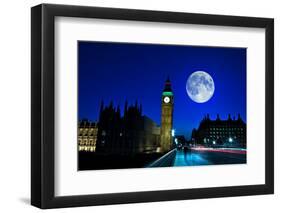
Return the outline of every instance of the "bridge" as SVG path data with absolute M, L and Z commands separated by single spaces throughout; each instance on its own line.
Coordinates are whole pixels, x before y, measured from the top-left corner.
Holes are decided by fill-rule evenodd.
M 246 163 L 246 149 L 224 148 L 192 148 L 188 150 L 179 149 L 181 150 L 174 149 L 167 153 L 163 156 L 150 164 L 146 167 L 166 167 L 189 166 L 208 165 L 231 164 L 239 164 Z

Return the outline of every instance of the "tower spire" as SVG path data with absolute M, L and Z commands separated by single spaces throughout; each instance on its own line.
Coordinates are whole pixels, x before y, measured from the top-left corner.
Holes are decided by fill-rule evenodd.
M 139 109 L 141 116 L 142 114 L 142 104 L 140 104 Z
M 99 119 L 101 119 L 101 116 L 104 109 L 104 103 L 102 99 L 100 106 L 100 108 Z
M 166 82 L 169 81 L 170 83 L 170 78 L 168 74 L 166 81 Z
M 220 117 L 218 113 L 217 116 L 216 120 L 220 120 Z
M 171 86 L 171 82 L 169 76 L 167 76 L 167 80 L 165 82 L 164 92 L 171 92 L 172 90 Z
M 110 108 L 113 109 L 113 100 L 111 100 L 110 103 Z

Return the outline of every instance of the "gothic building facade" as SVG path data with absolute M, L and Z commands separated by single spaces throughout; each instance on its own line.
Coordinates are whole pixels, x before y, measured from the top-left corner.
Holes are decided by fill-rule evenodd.
M 101 103 L 100 115 L 98 124 L 98 128 L 96 152 L 101 153 L 120 154 L 129 155 L 139 153 L 145 153 L 156 152 L 160 144 L 160 127 L 148 117 L 142 115 L 142 106 L 137 104 L 137 102 L 133 105 L 128 106 L 127 101 L 125 104 L 123 117 L 121 114 L 119 106 L 114 107 L 112 101 L 110 105 L 105 107 Z
M 78 122 L 78 150 L 81 151 L 91 152 L 95 152 L 96 146 L 97 137 L 98 129 L 97 123 L 91 122 L 87 120 L 83 120 Z
M 161 127 L 148 117 L 142 114 L 142 105 L 137 103 L 129 106 L 126 101 L 122 114 L 119 106 L 114 106 L 112 101 L 107 107 L 102 103 L 101 103 L 98 121 L 96 123 L 85 120 L 79 122 L 78 133 L 78 145 L 79 151 L 86 151 L 110 154 L 121 154 L 128 155 L 138 153 L 167 152 L 172 149 L 173 136 L 172 138 L 173 118 L 173 113 L 174 97 L 171 86 L 171 82 L 168 78 L 165 83 L 165 86 L 161 96 Z
M 208 115 L 204 117 L 199 126 L 198 129 L 193 129 L 191 138 L 191 142 L 196 145 L 210 146 L 212 147 L 216 146 L 227 147 L 233 147 L 246 148 L 246 123 L 244 122 L 239 114 L 237 119 L 231 118 L 229 114 L 228 119 L 224 120 L 220 119 L 219 114 L 215 120 L 211 120 L 208 113 Z

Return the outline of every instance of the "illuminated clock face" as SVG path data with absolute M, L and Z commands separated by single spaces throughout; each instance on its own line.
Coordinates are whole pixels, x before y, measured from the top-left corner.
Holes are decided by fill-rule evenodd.
M 169 103 L 170 102 L 170 98 L 168 97 L 164 97 L 164 103 Z

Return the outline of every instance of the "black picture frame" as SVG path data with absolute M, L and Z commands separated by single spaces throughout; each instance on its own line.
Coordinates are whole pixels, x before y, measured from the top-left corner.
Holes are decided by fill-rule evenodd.
M 274 193 L 274 20 L 270 18 L 262 18 L 230 16 L 154 11 L 123 9 L 104 8 L 100 7 L 72 6 L 46 4 L 42 4 L 31 8 L 31 113 L 31 204 L 42 209 L 50 208 L 71 207 L 97 205 L 131 203 L 206 198 L 216 198 L 220 197 L 270 194 Z M 66 196 L 57 197 L 54 195 L 55 183 L 54 157 L 55 141 L 55 115 L 54 54 L 54 21 L 57 16 L 109 19 L 154 22 L 191 24 L 264 28 L 266 33 L 265 64 L 266 113 L 265 136 L 265 184 L 259 185 L 235 186 L 216 187 L 212 188 L 185 189 L 154 191 L 103 194 Z

